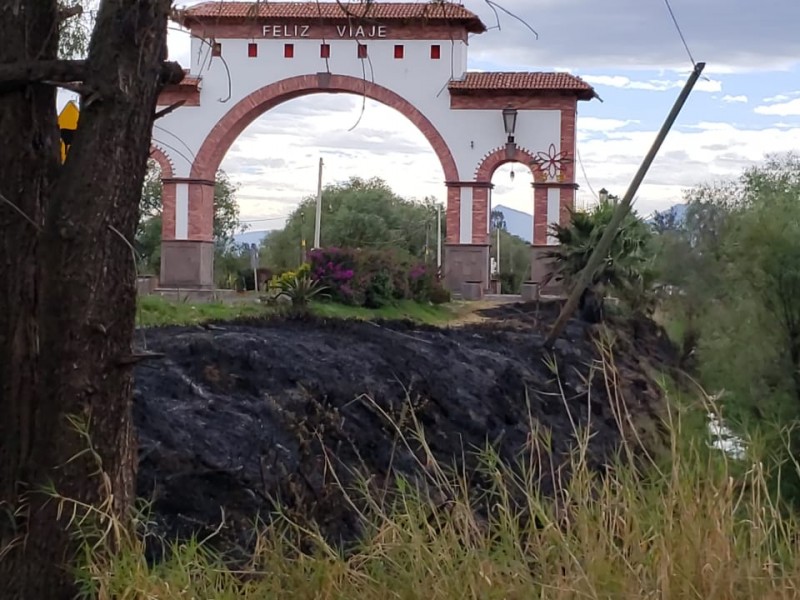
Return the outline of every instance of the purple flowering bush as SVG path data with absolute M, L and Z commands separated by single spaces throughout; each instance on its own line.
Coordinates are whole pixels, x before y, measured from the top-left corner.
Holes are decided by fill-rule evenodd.
M 377 308 L 401 299 L 411 299 L 422 302 L 442 300 L 444 290 L 438 280 L 435 267 L 416 263 L 392 250 L 323 248 L 309 253 L 310 276 L 326 287 L 332 300 L 353 305 Z
M 327 288 L 332 299 L 346 304 L 360 304 L 357 299 L 353 283 L 356 263 L 354 252 L 350 250 L 336 248 L 332 248 L 316 249 L 311 251 L 308 256 L 311 278 L 319 282 Z

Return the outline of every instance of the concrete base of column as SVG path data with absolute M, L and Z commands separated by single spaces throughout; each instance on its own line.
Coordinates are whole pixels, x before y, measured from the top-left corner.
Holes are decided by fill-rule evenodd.
M 489 244 L 447 244 L 445 247 L 444 278 L 445 287 L 452 292 L 460 293 L 464 284 L 468 282 L 481 282 L 483 290 L 489 290 Z
M 563 291 L 562 282 L 550 281 L 547 286 L 540 285 L 542 281 L 552 270 L 552 260 L 545 257 L 546 253 L 552 250 L 555 246 L 545 245 L 533 245 L 531 248 L 531 282 L 539 283 L 539 293 L 547 295 L 560 295 Z
M 161 247 L 161 261 L 160 288 L 207 289 L 214 289 L 214 243 L 205 241 L 183 240 L 164 240 Z

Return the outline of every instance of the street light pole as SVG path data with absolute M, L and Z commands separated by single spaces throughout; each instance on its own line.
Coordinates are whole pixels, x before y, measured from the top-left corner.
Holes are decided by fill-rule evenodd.
M 441 273 L 442 259 L 442 251 L 441 228 L 441 205 L 437 203 L 437 272 L 440 276 Z
M 315 250 L 320 247 L 321 229 L 321 217 L 322 195 L 323 160 L 320 156 L 319 162 L 318 185 L 317 190 L 315 223 L 314 246 Z
M 501 271 L 500 262 L 500 230 L 499 225 L 496 229 L 496 242 L 497 246 L 496 251 L 497 270 L 497 274 L 498 280 Z

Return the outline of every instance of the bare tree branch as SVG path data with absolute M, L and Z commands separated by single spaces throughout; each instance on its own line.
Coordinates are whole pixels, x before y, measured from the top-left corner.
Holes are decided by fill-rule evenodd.
M 84 60 L 36 60 L 16 62 L 0 65 L 0 93 L 16 90 L 33 83 L 48 81 L 58 83 L 70 83 L 83 81 L 86 73 Z
M 157 120 L 169 114 L 178 108 L 184 105 L 186 101 L 181 99 L 180 101 L 176 102 L 169 106 L 155 113 L 154 120 Z
M 87 74 L 85 60 L 48 60 L 38 61 L 34 60 L 17 62 L 0 65 L 0 94 L 18 90 L 34 83 L 44 83 L 70 89 L 74 87 L 63 84 L 74 84 L 87 81 Z M 185 74 L 181 66 L 176 62 L 164 62 L 162 66 L 161 81 L 162 85 L 177 84 L 183 79 Z M 82 89 L 79 93 L 86 93 L 87 89 Z
M 96 91 L 90 86 L 79 83 L 57 82 L 55 81 L 45 80 L 40 83 L 61 88 L 78 94 L 82 96 L 87 96 Z

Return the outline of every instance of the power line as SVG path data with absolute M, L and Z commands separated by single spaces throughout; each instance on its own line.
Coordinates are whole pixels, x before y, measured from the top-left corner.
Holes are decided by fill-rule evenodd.
M 678 33 L 689 58 L 693 66 L 696 67 L 696 63 L 683 33 L 676 17 L 670 3 L 670 0 L 663 0 L 666 6 L 675 27 Z
M 595 199 L 600 200 L 592 185 L 589 179 L 583 163 L 579 148 L 576 144 L 576 155 L 578 159 L 578 162 L 588 187 Z
M 246 219 L 239 220 L 239 223 L 249 224 L 263 222 L 275 221 L 284 219 L 288 219 L 291 215 L 287 215 L 283 216 L 270 217 L 266 218 L 254 219 L 244 220 Z

